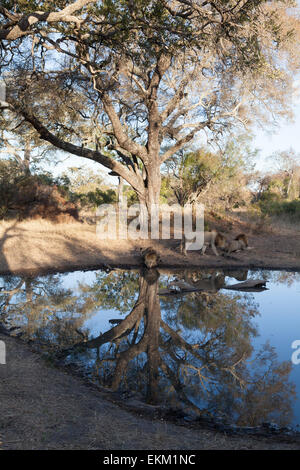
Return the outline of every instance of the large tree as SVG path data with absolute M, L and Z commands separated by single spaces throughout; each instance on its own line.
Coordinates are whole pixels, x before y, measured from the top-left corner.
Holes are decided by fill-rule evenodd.
M 158 203 L 161 181 L 160 167 L 176 152 L 188 145 L 202 132 L 215 139 L 236 124 L 249 125 L 253 121 L 274 120 L 274 116 L 288 113 L 294 74 L 298 69 L 299 25 L 294 1 L 238 0 L 168 0 L 152 1 L 108 0 L 98 1 L 86 0 L 50 2 L 46 1 L 3 1 L 0 10 L 2 21 L 0 32 L 3 76 L 7 84 L 5 120 L 18 119 L 18 132 L 22 132 L 22 126 L 32 125 L 39 137 L 59 149 L 100 163 L 127 181 L 150 211 L 151 204 Z

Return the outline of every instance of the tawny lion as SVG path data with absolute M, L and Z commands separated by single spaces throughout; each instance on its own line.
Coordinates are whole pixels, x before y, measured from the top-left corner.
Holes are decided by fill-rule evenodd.
M 149 269 L 153 268 L 158 266 L 160 259 L 160 258 L 158 254 L 153 248 L 149 247 L 145 249 L 141 248 L 141 252 L 145 266 Z
M 247 237 L 244 233 L 240 233 L 235 239 L 229 243 L 227 248 L 226 250 L 226 254 L 231 254 L 231 253 L 247 249 L 248 247 L 248 241 Z
M 215 230 L 214 230 L 210 232 L 206 231 L 204 233 L 204 241 L 201 253 L 203 256 L 208 246 L 212 246 L 211 247 L 213 251 L 216 256 L 219 256 L 219 254 L 216 247 L 220 248 L 220 249 L 224 250 L 227 248 L 228 244 L 227 239 L 220 233 Z M 187 252 L 188 246 L 190 242 L 186 239 L 185 234 L 182 239 L 180 245 L 180 250 L 182 254 L 187 255 Z

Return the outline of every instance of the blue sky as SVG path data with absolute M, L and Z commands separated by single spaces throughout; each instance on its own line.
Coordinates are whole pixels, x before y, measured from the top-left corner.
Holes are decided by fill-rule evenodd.
M 298 98 L 294 107 L 294 120 L 289 122 L 281 122 L 278 126 L 276 130 L 271 133 L 266 130 L 263 131 L 258 129 L 254 130 L 254 134 L 253 147 L 260 149 L 259 157 L 256 163 L 257 170 L 264 171 L 271 169 L 271 161 L 266 158 L 278 150 L 288 150 L 291 148 L 295 150 L 295 152 L 300 154 L 300 103 Z

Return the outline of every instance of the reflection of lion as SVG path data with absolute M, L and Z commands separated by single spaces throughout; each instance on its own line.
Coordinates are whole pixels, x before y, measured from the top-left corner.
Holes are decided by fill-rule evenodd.
M 145 266 L 149 269 L 156 267 L 157 267 L 160 260 L 160 258 L 158 254 L 153 248 L 149 247 L 145 249 L 142 249 L 141 247 L 141 252 Z
M 223 271 L 225 276 L 231 277 L 234 278 L 239 281 L 246 281 L 248 277 L 248 270 L 234 270 L 230 269 L 228 270 L 224 269 Z
M 228 244 L 228 248 L 226 249 L 226 253 L 229 254 L 230 254 L 233 252 L 240 251 L 245 249 L 248 248 L 248 241 L 247 236 L 243 233 L 241 233 L 232 241 Z
M 220 248 L 224 250 L 228 247 L 228 243 L 225 237 L 220 233 L 215 230 L 214 230 L 210 232 L 205 231 L 204 234 L 204 243 L 202 248 L 201 253 L 204 254 L 208 246 L 212 246 L 211 247 L 213 251 L 216 256 L 219 256 L 218 252 L 216 248 L 216 247 Z M 185 234 L 180 244 L 180 250 L 182 254 L 186 255 L 187 253 L 188 246 L 190 242 L 186 239 Z

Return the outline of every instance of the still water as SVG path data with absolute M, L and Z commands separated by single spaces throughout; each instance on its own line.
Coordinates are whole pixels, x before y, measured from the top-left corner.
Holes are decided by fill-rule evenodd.
M 147 272 L 114 270 L 109 273 L 99 270 L 32 277 L 7 276 L 0 278 L 0 322 L 14 334 L 42 345 L 50 356 L 60 357 L 65 363 L 74 364 L 92 380 L 125 396 L 136 394 L 147 402 L 181 410 L 187 415 L 217 418 L 226 423 L 233 423 L 243 426 L 254 426 L 264 422 L 274 422 L 281 426 L 300 426 L 300 365 L 292 363 L 292 343 L 300 338 L 300 273 L 272 271 L 160 271 L 152 270 Z M 251 279 L 265 280 L 267 290 L 235 291 L 230 286 Z M 186 286 L 194 291 L 182 293 Z

